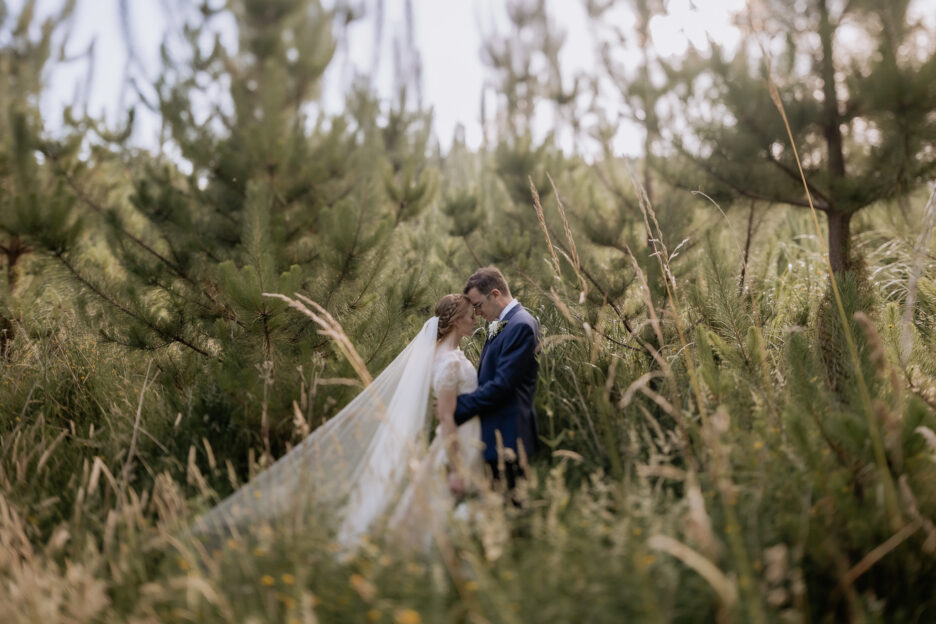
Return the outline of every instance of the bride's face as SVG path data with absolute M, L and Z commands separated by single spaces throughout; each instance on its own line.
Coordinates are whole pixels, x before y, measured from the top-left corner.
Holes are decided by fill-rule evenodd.
M 464 309 L 454 321 L 455 330 L 458 334 L 459 338 L 471 335 L 475 330 L 477 326 L 472 307 L 470 305 L 466 305 Z

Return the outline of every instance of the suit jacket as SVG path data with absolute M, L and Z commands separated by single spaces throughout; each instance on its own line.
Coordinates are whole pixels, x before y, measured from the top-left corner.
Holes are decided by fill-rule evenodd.
M 538 372 L 536 356 L 539 336 L 539 324 L 521 305 L 517 305 L 506 314 L 506 326 L 492 339 L 487 340 L 482 350 L 478 372 L 478 387 L 474 392 L 458 396 L 454 418 L 458 425 L 476 415 L 480 416 L 483 441 L 485 445 L 484 458 L 489 461 L 497 459 L 497 448 L 495 431 L 499 431 L 505 448 L 512 448 L 516 453 L 521 440 L 528 456 L 534 452 L 538 444 L 538 424 L 533 404 Z

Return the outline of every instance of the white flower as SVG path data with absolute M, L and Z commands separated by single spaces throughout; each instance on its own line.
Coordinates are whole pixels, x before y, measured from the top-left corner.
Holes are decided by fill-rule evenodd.
M 491 340 L 499 334 L 503 329 L 507 322 L 506 320 L 495 320 L 490 323 L 488 329 L 488 340 Z

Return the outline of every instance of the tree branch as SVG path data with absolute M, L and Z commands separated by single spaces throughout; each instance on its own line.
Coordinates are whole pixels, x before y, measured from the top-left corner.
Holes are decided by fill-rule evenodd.
M 181 344 L 206 357 L 212 357 L 211 355 L 182 337 L 165 331 L 143 317 L 135 313 L 108 295 L 82 275 L 76 269 L 64 256 L 63 252 L 59 251 L 53 254 L 73 276 L 79 282 L 108 304 L 140 323 L 164 339 Z
M 768 197 L 740 187 L 729 179 L 714 172 L 711 168 L 706 166 L 686 152 L 682 148 L 676 147 L 685 156 L 698 168 L 717 181 L 729 187 L 740 196 L 760 201 L 769 202 L 778 202 L 798 207 L 809 208 L 810 204 L 805 200 L 799 200 L 790 198 Z M 691 191 L 696 189 L 688 186 L 678 181 L 672 181 L 672 184 L 676 187 Z M 824 204 L 815 204 L 815 209 L 826 212 L 829 208 L 829 205 Z

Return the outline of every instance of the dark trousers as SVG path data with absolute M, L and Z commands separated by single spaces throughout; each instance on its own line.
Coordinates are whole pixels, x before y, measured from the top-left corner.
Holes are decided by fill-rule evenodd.
M 515 461 L 503 461 L 503 471 L 499 464 L 500 462 L 495 459 L 486 462 L 491 472 L 492 486 L 495 491 L 505 491 L 512 494 L 515 488 L 517 479 L 525 476 L 523 468 Z

